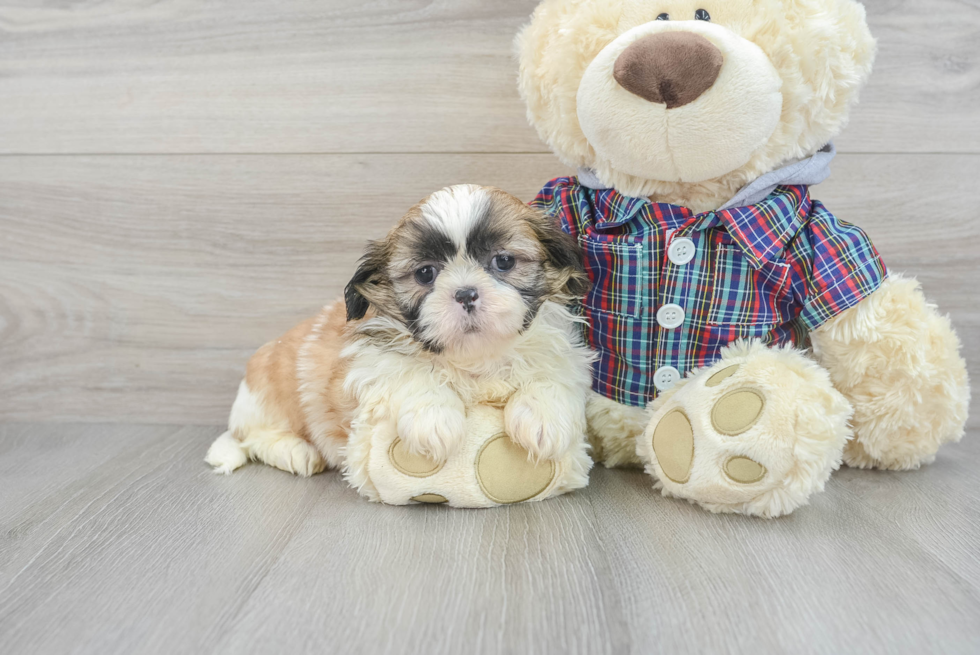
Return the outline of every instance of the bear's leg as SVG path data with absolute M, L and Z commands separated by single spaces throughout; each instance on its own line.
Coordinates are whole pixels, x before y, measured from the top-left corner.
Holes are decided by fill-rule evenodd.
M 927 303 L 916 280 L 893 276 L 863 302 L 827 322 L 812 334 L 815 356 L 827 369 L 836 388 L 848 398 L 855 410 L 852 424 L 855 438 L 845 447 L 844 460 L 848 465 L 862 468 L 911 469 L 932 461 L 940 445 L 961 439 L 966 423 L 970 396 L 966 366 L 959 354 L 960 343 L 947 317 L 939 315 L 934 306 Z
M 850 435 L 848 422 L 852 410 L 846 399 L 834 388 L 826 371 L 799 351 L 788 348 L 768 348 L 757 342 L 726 347 L 720 361 L 684 380 L 658 398 L 650 408 L 654 411 L 645 432 L 637 439 L 637 453 L 665 495 L 684 498 L 711 511 L 770 517 L 781 516 L 804 504 L 813 492 L 822 490 L 828 477 L 840 464 L 843 447 Z
M 589 441 L 591 445 L 594 460 L 602 463 L 607 467 L 642 467 L 643 463 L 637 455 L 636 442 L 637 437 L 642 434 L 651 417 L 648 409 L 620 404 L 595 392 L 590 392 L 586 410 Z

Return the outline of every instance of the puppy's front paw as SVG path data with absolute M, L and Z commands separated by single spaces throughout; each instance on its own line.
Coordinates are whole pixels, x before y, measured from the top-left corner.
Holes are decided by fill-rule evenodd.
M 445 461 L 464 437 L 466 420 L 461 403 L 457 401 L 458 407 L 451 404 L 438 404 L 431 402 L 408 402 L 404 404 L 398 416 L 397 433 L 410 452 L 418 453 L 438 462 Z
M 533 460 L 548 459 L 559 459 L 565 455 L 576 439 L 583 438 L 585 429 L 584 402 L 574 406 L 557 398 L 547 399 L 539 396 L 548 394 L 521 393 L 512 397 L 505 408 L 505 428 L 513 441 L 530 452 Z

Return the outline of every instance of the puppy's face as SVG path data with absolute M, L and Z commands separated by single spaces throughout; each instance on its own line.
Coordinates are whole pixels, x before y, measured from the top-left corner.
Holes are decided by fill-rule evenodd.
M 346 291 L 348 320 L 363 318 L 370 306 L 379 314 L 401 322 L 421 344 L 433 352 L 475 353 L 514 338 L 530 325 L 542 303 L 548 300 L 565 302 L 586 292 L 587 282 L 576 243 L 552 221 L 505 192 L 496 189 L 466 185 L 440 190 L 409 211 L 384 240 L 371 243 Z

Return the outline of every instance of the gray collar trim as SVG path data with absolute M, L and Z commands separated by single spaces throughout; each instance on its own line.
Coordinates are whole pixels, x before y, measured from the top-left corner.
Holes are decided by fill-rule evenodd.
M 829 164 L 836 154 L 836 148 L 831 141 L 810 157 L 787 165 L 763 175 L 741 189 L 719 209 L 725 209 L 756 204 L 763 200 L 780 185 L 814 185 L 824 181 L 830 174 Z M 592 169 L 581 167 L 578 171 L 578 180 L 581 185 L 594 190 L 604 190 L 613 188 L 601 181 Z

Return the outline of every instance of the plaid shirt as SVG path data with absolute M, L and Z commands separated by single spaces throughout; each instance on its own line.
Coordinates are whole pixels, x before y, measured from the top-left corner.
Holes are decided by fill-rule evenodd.
M 821 203 L 810 198 L 807 186 L 780 186 L 759 204 L 697 214 L 684 207 L 625 196 L 613 190 L 591 190 L 570 177 L 551 180 L 531 204 L 560 219 L 564 230 L 577 238 L 584 251 L 586 268 L 593 285 L 581 308 L 588 321 L 585 338 L 599 356 L 595 366 L 593 387 L 598 393 L 622 403 L 641 407 L 657 395 L 662 370 L 675 376 L 714 363 L 723 347 L 741 338 L 758 338 L 769 344 L 808 345 L 809 332 L 877 290 L 888 273 L 878 253 L 863 230 L 837 219 Z M 658 310 L 665 305 L 675 306 L 676 311 L 658 321 Z M 671 245 L 681 238 L 683 249 L 670 254 Z M 680 315 L 681 323 L 669 329 Z

